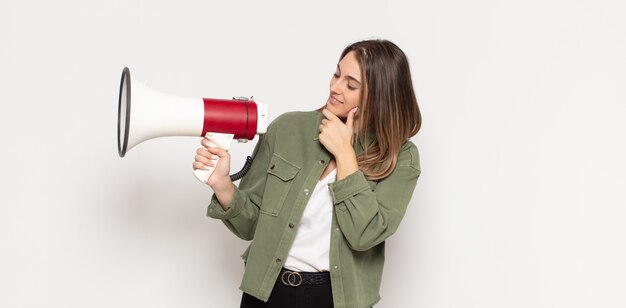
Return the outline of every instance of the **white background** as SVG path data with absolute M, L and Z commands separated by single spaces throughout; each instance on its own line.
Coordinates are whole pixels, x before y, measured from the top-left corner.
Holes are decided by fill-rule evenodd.
M 128 0 L 90 1 L 32 1 L 0 0 L 0 174 L 0 307 L 238 307 L 241 294 L 238 288 L 243 269 L 239 256 L 247 244 L 230 234 L 220 222 L 204 217 L 211 191 L 193 177 L 191 165 L 199 137 L 168 137 L 142 143 L 121 159 L 116 152 L 117 98 L 122 67 L 129 66 L 134 77 L 155 89 L 180 96 L 227 98 L 238 95 L 254 95 L 257 101 L 270 104 L 272 118 L 290 110 L 311 110 L 323 104 L 328 94 L 328 83 L 342 48 L 357 40 L 380 36 L 396 42 L 408 55 L 423 117 L 423 130 L 413 140 L 420 149 L 423 173 L 398 234 L 389 239 L 381 302 L 376 307 L 477 308 L 526 307 L 626 307 L 626 141 L 626 23 L 624 2 L 616 0 L 442 1 L 150 1 Z M 236 170 L 255 143 L 232 146 Z

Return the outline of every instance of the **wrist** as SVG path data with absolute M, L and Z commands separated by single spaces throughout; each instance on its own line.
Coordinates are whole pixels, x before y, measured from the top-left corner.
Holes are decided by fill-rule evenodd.
M 229 178 L 227 183 L 222 182 L 218 185 L 211 186 L 214 193 L 223 209 L 226 210 L 230 207 L 230 204 L 234 198 L 235 190 L 235 186 Z
M 342 151 L 341 155 L 335 156 L 335 160 L 337 165 L 337 180 L 340 180 L 357 171 L 358 171 L 358 164 L 355 153 L 353 148 L 350 147 L 347 151 Z
M 230 179 L 231 178 L 225 178 L 222 180 L 216 181 L 210 185 L 211 188 L 214 192 L 219 193 L 229 192 L 233 190 L 233 185 L 234 185 Z
M 342 164 L 349 163 L 353 161 L 356 162 L 356 155 L 353 149 L 349 148 L 339 154 L 334 156 L 336 161 L 338 164 Z

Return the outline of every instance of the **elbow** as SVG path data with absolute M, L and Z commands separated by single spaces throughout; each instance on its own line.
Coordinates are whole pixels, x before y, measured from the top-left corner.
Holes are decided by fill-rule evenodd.
M 367 231 L 359 236 L 345 236 L 347 244 L 352 250 L 357 251 L 367 251 L 379 245 L 392 235 L 394 234 L 398 227 L 386 227 L 379 230 L 378 232 L 367 234 Z
M 240 238 L 246 241 L 250 241 L 254 239 L 255 229 L 255 228 L 252 229 L 247 232 L 248 233 L 242 234 L 242 236 Z
M 348 246 L 354 251 L 364 252 L 365 251 L 369 250 L 377 245 L 367 244 L 355 244 L 348 242 Z
M 367 251 L 377 246 L 386 240 L 383 238 L 372 239 L 369 239 L 362 237 L 353 240 L 347 239 L 347 244 L 350 249 L 354 251 L 357 251 L 362 252 Z
M 253 236 L 250 236 L 246 235 L 244 236 L 240 236 L 241 239 L 245 241 L 251 241 L 253 238 Z
M 249 241 L 253 240 L 254 236 L 254 234 L 249 232 L 243 232 L 233 231 L 234 234 L 239 238 L 245 241 Z

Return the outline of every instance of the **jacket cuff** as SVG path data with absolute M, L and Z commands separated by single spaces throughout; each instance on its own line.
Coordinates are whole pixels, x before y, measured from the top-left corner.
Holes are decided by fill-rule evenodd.
M 230 207 L 226 210 L 223 209 L 217 198 L 214 193 L 211 199 L 211 203 L 209 204 L 207 212 L 207 216 L 217 219 L 226 220 L 231 219 L 237 216 L 241 212 L 244 207 L 242 202 L 243 198 L 242 193 L 237 189 L 235 189 L 234 197 L 231 202 Z
M 364 175 L 361 171 L 356 171 L 345 178 L 341 180 L 329 184 L 331 195 L 333 200 L 333 204 L 337 205 L 342 202 L 351 197 L 363 191 L 371 189 Z

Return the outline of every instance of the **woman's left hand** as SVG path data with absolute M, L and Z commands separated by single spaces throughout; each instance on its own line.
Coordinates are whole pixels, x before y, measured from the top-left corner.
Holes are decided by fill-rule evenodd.
M 336 157 L 343 153 L 353 150 L 352 143 L 353 143 L 354 125 L 354 115 L 359 107 L 356 107 L 348 112 L 346 123 L 343 123 L 340 118 L 339 118 L 330 111 L 324 108 L 322 112 L 325 117 L 322 122 L 319 128 L 320 132 L 319 139 L 321 143 L 332 155 Z

